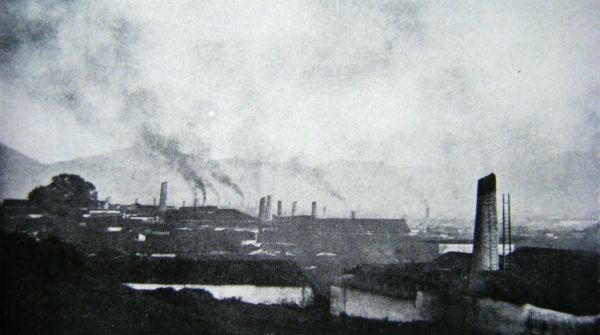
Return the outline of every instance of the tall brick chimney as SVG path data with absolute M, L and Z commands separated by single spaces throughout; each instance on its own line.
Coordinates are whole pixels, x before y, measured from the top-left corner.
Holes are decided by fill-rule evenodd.
M 280 199 L 277 204 L 277 215 L 278 217 L 282 217 L 282 202 Z
M 263 219 L 264 221 L 265 213 L 265 197 L 261 197 L 260 199 L 259 208 L 258 219 L 262 221 Z
M 494 271 L 499 270 L 498 241 L 498 223 L 496 209 L 496 178 L 494 173 L 482 178 L 478 181 L 476 211 L 473 247 L 473 251 L 471 263 L 471 272 L 475 273 L 479 271 Z
M 266 202 L 265 211 L 265 215 L 264 217 L 265 221 L 271 221 L 272 217 L 272 197 L 271 195 L 267 195 Z
M 312 204 L 312 209 L 311 214 L 312 218 L 316 218 L 317 216 L 317 202 L 313 201 Z
M 292 206 L 291 215 L 292 217 L 296 215 L 297 209 L 297 201 L 293 201 Z
M 167 182 L 163 182 L 161 185 L 160 197 L 159 204 L 159 223 L 165 223 L 165 219 L 167 207 Z

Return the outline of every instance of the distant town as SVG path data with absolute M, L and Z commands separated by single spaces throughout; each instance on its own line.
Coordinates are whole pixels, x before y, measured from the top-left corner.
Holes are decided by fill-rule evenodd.
M 28 199 L 5 199 L 2 203 L 3 233 L 21 234 L 37 241 L 53 238 L 74 246 L 88 258 L 104 264 L 109 263 L 114 275 L 125 286 L 135 290 L 155 290 L 161 288 L 201 290 L 209 292 L 216 298 L 238 298 L 247 303 L 272 305 L 291 304 L 301 308 L 309 308 L 324 299 L 331 315 L 404 324 L 446 324 L 484 332 L 497 329 L 499 320 L 511 320 L 510 332 L 534 331 L 554 327 L 570 329 L 577 333 L 591 333 L 598 321 L 597 298 L 589 292 L 597 292 L 600 228 L 599 220 L 572 220 L 548 219 L 545 224 L 511 225 L 510 195 L 504 195 L 497 205 L 496 176 L 492 174 L 479 181 L 474 226 L 467 229 L 461 222 L 425 217 L 409 222 L 404 218 L 374 219 L 360 217 L 354 212 L 347 218 L 326 217 L 326 207 L 312 201 L 310 215 L 297 215 L 297 202 L 286 204 L 270 195 L 257 199 L 258 213 L 245 213 L 236 209 L 201 205 L 196 198 L 178 207 L 169 204 L 168 182 L 163 182 L 154 204 L 140 204 L 136 199 L 130 204 L 111 203 L 110 198 L 99 200 L 93 183 L 74 175 L 62 174 L 54 177 L 52 183 L 32 190 Z M 499 318 L 490 320 L 485 315 L 493 311 Z M 82 202 L 76 199 L 77 191 L 84 196 Z M 287 204 L 290 215 L 282 215 Z

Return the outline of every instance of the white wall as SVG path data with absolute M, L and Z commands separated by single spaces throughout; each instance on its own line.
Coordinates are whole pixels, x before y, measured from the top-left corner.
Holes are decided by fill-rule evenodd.
M 369 319 L 384 320 L 399 322 L 427 321 L 431 319 L 428 306 L 430 299 L 419 291 L 415 300 L 394 298 L 375 294 L 363 291 L 351 289 L 347 289 L 336 286 L 330 286 L 331 313 L 338 316 L 344 313 L 349 316 L 360 317 Z
M 423 292 L 418 292 L 415 300 L 388 297 L 353 289 L 347 289 L 337 286 L 330 286 L 331 314 L 339 316 L 344 314 L 348 316 L 397 322 L 431 321 L 433 313 L 444 313 L 445 320 L 457 320 L 459 325 L 465 322 L 467 326 L 483 333 L 498 334 L 582 334 L 596 334 L 599 326 L 600 316 L 596 315 L 586 316 L 578 316 L 542 308 L 528 304 L 518 305 L 506 302 L 493 300 L 489 298 L 480 299 L 464 298 L 463 303 L 451 308 L 447 306 L 436 305 L 436 297 Z
M 444 254 L 449 252 L 472 253 L 473 248 L 473 244 L 457 243 L 442 243 L 438 244 L 438 254 Z M 505 247 L 506 254 L 510 254 L 516 248 L 513 243 L 509 249 L 508 243 Z M 498 244 L 498 255 L 502 255 L 502 244 Z
M 534 306 L 529 304 L 517 305 L 501 301 L 495 301 L 489 298 L 477 299 L 473 311 L 467 321 L 473 328 L 487 333 L 508 334 L 524 333 L 533 334 L 594 334 L 598 326 L 598 316 L 576 316 L 571 314 L 559 312 Z
M 171 288 L 175 290 L 188 289 L 197 289 L 204 290 L 211 293 L 215 299 L 219 299 L 238 298 L 247 303 L 256 304 L 293 304 L 301 307 L 305 307 L 311 305 L 314 299 L 314 294 L 312 288 L 307 286 L 297 287 L 274 287 L 247 285 L 215 285 L 193 284 L 156 284 L 134 283 L 125 283 L 124 285 L 137 290 L 155 290 L 159 288 Z

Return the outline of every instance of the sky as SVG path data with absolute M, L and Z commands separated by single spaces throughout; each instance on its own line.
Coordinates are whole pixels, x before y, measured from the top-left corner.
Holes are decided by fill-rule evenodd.
M 198 153 L 208 158 L 236 157 L 246 159 L 281 160 L 300 156 L 308 165 L 343 160 L 384 162 L 396 166 L 435 165 L 444 164 L 458 171 L 470 165 L 571 151 L 596 150 L 600 136 L 600 1 L 447 1 L 159 1 L 80 1 L 10 0 L 0 4 L 0 141 L 42 162 L 48 163 L 103 153 L 140 143 L 148 129 L 164 138 L 174 139 L 185 153 Z

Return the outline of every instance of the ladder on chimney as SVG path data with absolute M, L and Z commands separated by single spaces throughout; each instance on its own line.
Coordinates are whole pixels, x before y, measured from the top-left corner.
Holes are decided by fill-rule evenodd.
M 506 198 L 504 193 L 502 196 L 502 253 L 503 259 L 502 266 L 502 270 L 510 270 L 510 263 L 508 255 L 512 252 L 512 240 L 511 221 L 510 198 L 510 194 L 507 194 Z

